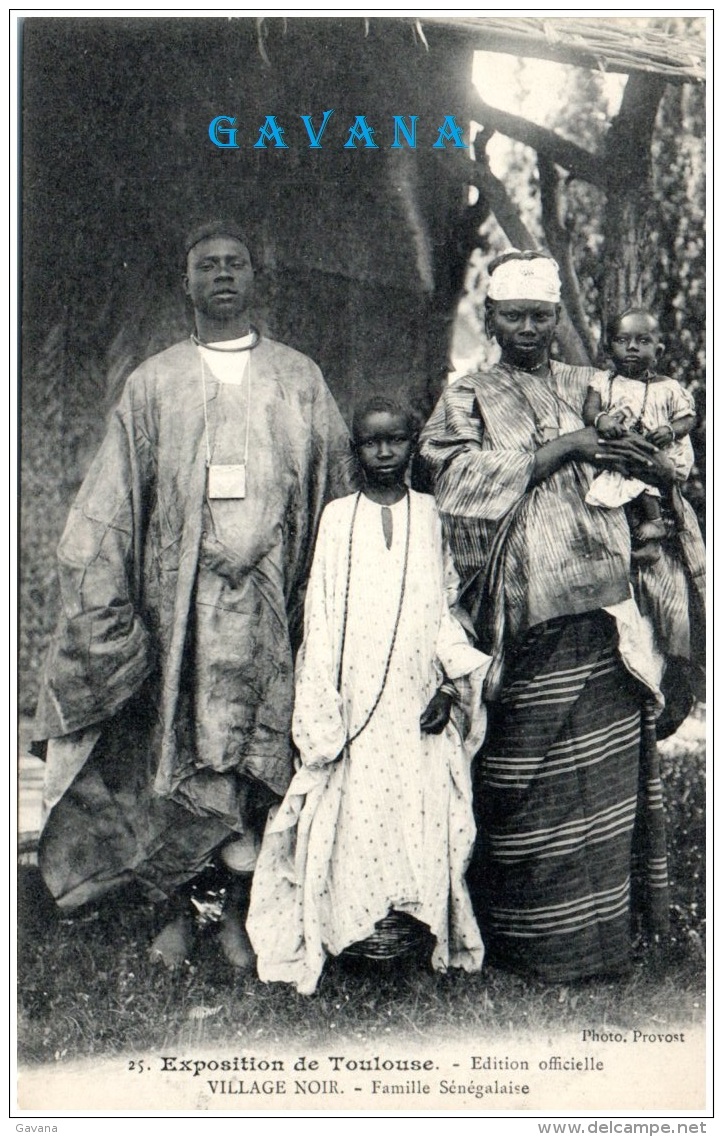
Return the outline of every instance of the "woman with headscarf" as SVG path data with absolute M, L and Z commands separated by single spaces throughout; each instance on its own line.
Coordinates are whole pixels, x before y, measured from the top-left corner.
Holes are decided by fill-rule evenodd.
M 472 884 L 489 962 L 554 982 L 626 970 L 630 963 L 632 909 L 646 913 L 650 932 L 663 931 L 667 920 L 667 885 L 663 817 L 654 728 L 662 664 L 654 649 L 651 630 L 638 611 L 629 586 L 630 536 L 623 509 L 596 510 L 584 501 L 591 480 L 599 468 L 614 468 L 664 484 L 674 476 L 667 459 L 639 437 L 607 441 L 581 422 L 581 409 L 594 369 L 553 362 L 550 350 L 560 312 L 560 280 L 555 262 L 544 254 L 513 251 L 492 262 L 485 326 L 501 347 L 501 360 L 486 371 L 460 379 L 445 391 L 421 437 L 421 454 L 432 473 L 438 505 L 483 649 L 494 657 L 485 686 L 491 714 L 487 740 L 478 760 L 475 789 L 480 837 Z

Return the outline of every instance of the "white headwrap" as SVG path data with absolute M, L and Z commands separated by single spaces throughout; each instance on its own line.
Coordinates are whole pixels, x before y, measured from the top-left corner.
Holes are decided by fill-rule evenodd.
M 526 300 L 560 303 L 561 287 L 557 262 L 545 256 L 540 256 L 533 259 L 509 259 L 495 268 L 491 277 L 488 292 L 489 299 L 497 301 Z

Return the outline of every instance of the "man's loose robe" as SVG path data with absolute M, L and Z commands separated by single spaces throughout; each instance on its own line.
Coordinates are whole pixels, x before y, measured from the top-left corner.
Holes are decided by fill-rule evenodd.
M 302 354 L 263 338 L 250 354 L 250 384 L 234 389 L 216 381 L 190 339 L 148 360 L 130 376 L 103 443 L 73 507 L 58 551 L 62 615 L 47 661 L 36 717 L 35 738 L 50 740 L 40 864 L 47 883 L 60 904 L 70 908 L 135 877 L 154 896 L 165 896 L 198 872 L 222 842 L 247 830 L 254 813 L 286 789 L 291 773 L 290 729 L 293 695 L 293 653 L 300 631 L 304 589 L 321 509 L 326 501 L 349 491 L 351 472 L 348 432 L 318 368 Z M 250 431 L 244 500 L 207 500 L 206 462 L 237 464 L 243 457 L 247 417 Z

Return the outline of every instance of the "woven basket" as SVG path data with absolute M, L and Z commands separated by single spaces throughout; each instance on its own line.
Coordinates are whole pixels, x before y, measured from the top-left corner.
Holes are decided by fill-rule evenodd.
M 343 954 L 350 957 L 380 960 L 393 959 L 419 950 L 428 943 L 430 936 L 429 929 L 415 918 L 405 913 L 393 911 L 376 923 L 374 932 L 364 940 L 353 944 L 346 948 Z

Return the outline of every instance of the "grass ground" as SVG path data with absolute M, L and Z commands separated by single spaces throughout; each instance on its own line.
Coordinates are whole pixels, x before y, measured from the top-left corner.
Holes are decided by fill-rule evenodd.
M 239 975 L 224 961 L 211 931 L 205 934 L 193 959 L 175 974 L 149 962 L 146 949 L 165 915 L 131 892 L 67 917 L 59 915 L 33 866 L 21 868 L 18 895 L 18 1055 L 20 1063 L 60 1062 L 90 1056 L 158 1052 L 173 1047 L 212 1045 L 237 1048 L 303 1040 L 311 1043 L 336 1039 L 366 1044 L 389 1035 L 439 1043 L 463 1036 L 514 1037 L 526 1031 L 551 1033 L 599 1027 L 630 1029 L 647 1024 L 693 1025 L 704 1020 L 705 820 L 704 758 L 698 749 L 670 753 L 665 761 L 672 896 L 672 935 L 664 945 L 641 952 L 625 981 L 592 981 L 571 985 L 544 985 L 488 967 L 478 976 L 432 974 L 423 968 L 352 970 L 333 960 L 316 995 L 308 999 L 278 985 L 262 985 L 251 975 Z

